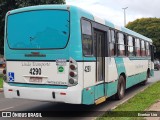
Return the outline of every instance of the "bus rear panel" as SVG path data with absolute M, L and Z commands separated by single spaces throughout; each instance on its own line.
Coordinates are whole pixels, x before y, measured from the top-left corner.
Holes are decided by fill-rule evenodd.
M 82 51 L 80 46 L 71 47 L 73 43 L 79 45 L 78 40 L 72 42 L 73 37 L 77 36 L 77 29 L 80 29 L 80 25 L 78 25 L 78 21 L 79 20 L 75 21 L 76 27 L 72 28 L 71 22 L 73 18 L 71 15 L 70 9 L 66 6 L 37 6 L 33 7 L 30 7 L 14 10 L 7 13 L 6 18 L 5 56 L 6 60 L 6 72 L 4 85 L 4 89 L 5 97 L 10 98 L 20 98 L 37 100 L 46 101 L 51 101 L 68 103 L 81 104 L 82 88 L 83 87 L 81 79 L 82 74 L 83 64 L 76 62 L 77 57 L 80 57 L 81 51 Z M 75 49 L 75 47 L 79 47 L 77 50 L 71 53 L 71 55 L 69 51 L 73 51 L 72 49 Z M 75 31 L 75 35 L 71 34 L 70 30 Z M 79 53 L 74 58 L 74 52 Z

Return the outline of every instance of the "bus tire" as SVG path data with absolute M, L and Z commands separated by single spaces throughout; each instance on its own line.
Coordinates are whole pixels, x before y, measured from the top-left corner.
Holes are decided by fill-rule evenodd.
M 125 92 L 125 80 L 123 76 L 121 74 L 118 81 L 117 92 L 115 96 L 115 97 L 117 100 L 121 100 L 124 96 Z
M 140 83 L 143 85 L 146 85 L 147 82 L 149 77 L 149 72 L 147 71 L 146 79 Z

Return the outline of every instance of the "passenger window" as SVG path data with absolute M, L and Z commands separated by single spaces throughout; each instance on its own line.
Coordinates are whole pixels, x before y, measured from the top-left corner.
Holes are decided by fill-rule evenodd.
M 129 36 L 128 37 L 128 56 L 134 56 L 135 55 L 134 52 L 134 41 L 133 37 Z
M 144 40 L 141 40 L 141 56 L 146 56 L 145 45 L 145 44 Z
M 110 30 L 110 39 L 109 46 L 110 52 L 110 56 L 115 56 L 115 31 L 114 30 Z
M 91 23 L 89 21 L 83 20 L 82 21 L 82 40 L 83 38 L 82 42 L 83 46 L 82 44 L 83 48 L 83 55 L 86 56 L 92 56 L 93 54 L 93 43 L 92 36 L 91 27 Z
M 135 41 L 135 46 L 136 56 L 141 56 L 140 41 L 140 40 L 136 38 Z
M 150 47 L 148 46 L 150 46 L 148 42 L 146 42 L 146 55 L 149 56 L 150 56 Z
M 120 33 L 117 34 L 118 38 L 118 55 L 121 56 L 125 56 L 125 38 L 124 34 Z

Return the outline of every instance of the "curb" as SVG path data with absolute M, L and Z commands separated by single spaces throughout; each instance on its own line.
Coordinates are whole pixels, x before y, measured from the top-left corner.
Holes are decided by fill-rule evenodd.
M 124 100 L 120 103 L 113 107 L 108 110 L 111 111 L 115 109 L 122 104 L 123 104 L 128 101 L 128 100 L 132 98 L 139 93 L 144 91 L 144 90 L 150 86 L 151 85 L 149 85 L 145 87 L 137 93 L 136 93 L 132 95 L 128 98 L 125 100 Z M 100 115 L 99 116 L 94 118 L 93 120 L 96 120 L 96 118 L 101 117 L 103 114 L 104 116 L 104 113 Z
M 0 92 L 3 92 L 3 88 L 0 88 Z
M 150 86 L 151 85 L 149 85 L 145 87 L 137 93 L 136 93 L 132 95 L 128 98 L 122 101 L 122 102 L 115 106 L 111 108 L 111 111 L 115 109 L 122 104 L 123 104 L 128 101 L 128 100 L 132 98 L 139 93 L 144 91 L 144 90 Z

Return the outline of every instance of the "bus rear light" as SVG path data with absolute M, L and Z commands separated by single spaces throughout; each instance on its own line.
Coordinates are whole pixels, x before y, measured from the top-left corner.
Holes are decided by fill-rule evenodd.
M 73 61 L 70 61 L 70 63 L 73 63 Z
M 3 69 L 3 73 L 5 76 L 6 72 L 6 69 Z
M 1 67 L 6 68 L 6 63 L 5 63 L 1 65 L 3 66 Z
M 71 66 L 70 64 L 70 69 L 72 70 L 76 70 L 77 68 L 77 66 L 72 64 Z
M 69 81 L 70 84 L 75 84 L 76 83 L 76 79 L 70 78 Z
M 72 71 L 69 73 L 70 77 L 76 77 L 77 75 L 77 73 Z
M 68 82 L 68 86 L 71 86 L 69 87 L 74 86 L 78 84 L 78 65 L 76 61 L 72 58 L 70 58 L 69 63 L 69 73 Z

